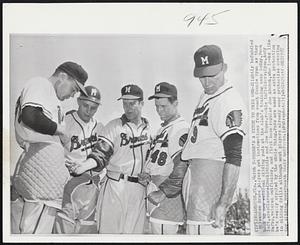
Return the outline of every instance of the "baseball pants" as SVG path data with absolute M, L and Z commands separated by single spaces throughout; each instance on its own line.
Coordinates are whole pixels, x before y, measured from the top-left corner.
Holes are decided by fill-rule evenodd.
M 23 209 L 24 203 L 23 199 L 19 198 L 18 198 L 15 200 L 11 201 L 11 233 L 14 234 L 19 234 L 20 232 L 20 223 L 22 215 L 22 211 Z
M 213 227 L 209 224 L 193 225 L 195 224 L 187 224 L 187 234 L 190 235 L 224 235 L 224 227 L 219 228 L 215 228 Z
M 98 213 L 97 217 L 98 227 L 99 233 L 104 234 L 142 234 L 144 231 L 144 226 L 146 217 L 145 204 L 145 188 L 138 183 L 130 182 L 126 180 L 122 179 L 118 180 L 107 179 L 105 183 L 101 186 L 101 190 L 99 195 L 97 207 L 98 207 Z
M 153 234 L 157 234 L 157 235 L 161 234 L 161 235 L 165 234 L 172 235 L 177 234 L 178 229 L 178 225 L 168 224 L 162 224 L 151 222 L 150 221 L 151 225 L 151 233 Z
M 51 234 L 52 232 L 53 227 L 56 213 L 57 209 L 53 207 L 48 206 L 41 202 L 31 202 L 25 201 L 23 206 L 22 215 L 20 223 L 20 233 L 25 234 Z

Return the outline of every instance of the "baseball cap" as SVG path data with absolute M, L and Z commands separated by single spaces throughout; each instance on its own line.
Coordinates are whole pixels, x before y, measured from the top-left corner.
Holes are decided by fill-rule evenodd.
M 138 86 L 136 85 L 131 84 L 124 86 L 121 90 L 121 94 L 122 96 L 117 100 L 124 99 L 142 99 L 143 101 L 143 93 L 142 89 Z
M 79 99 L 86 100 L 94 102 L 98 104 L 101 104 L 101 96 L 100 92 L 96 87 L 92 86 L 87 86 L 86 85 L 85 90 L 87 94 L 87 97 L 82 91 L 80 94 Z
M 89 96 L 88 95 L 85 90 L 84 85 L 87 79 L 88 79 L 88 75 L 86 71 L 81 66 L 76 63 L 70 61 L 66 61 L 68 62 L 65 62 L 59 66 L 58 66 L 56 70 L 58 70 L 62 71 L 66 73 L 75 80 L 76 83 L 82 92 L 87 96 Z
M 155 98 L 164 98 L 173 97 L 171 96 L 177 97 L 177 90 L 175 86 L 166 82 L 162 82 L 158 84 L 155 87 L 154 91 L 154 95 L 151 96 L 147 99 L 151 100 Z
M 194 55 L 195 66 L 194 71 L 194 76 L 197 77 L 215 76 L 217 74 L 222 70 L 223 64 L 223 57 L 221 49 L 218 46 L 214 45 L 205 45 L 197 50 Z

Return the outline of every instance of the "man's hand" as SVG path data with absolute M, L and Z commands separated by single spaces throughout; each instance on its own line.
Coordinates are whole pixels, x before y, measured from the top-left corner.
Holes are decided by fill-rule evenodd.
M 82 162 L 76 161 L 71 161 L 67 159 L 65 163 L 65 164 L 69 171 L 72 176 L 78 176 L 91 169 L 95 168 L 97 165 L 97 164 L 94 159 L 89 158 L 89 159 L 86 160 Z
M 150 202 L 156 206 L 163 201 L 166 197 L 165 193 L 163 191 L 159 190 L 157 191 L 151 192 L 147 197 Z
M 225 205 L 218 203 L 213 207 L 212 211 L 211 218 L 213 221 L 212 226 L 215 228 L 219 228 L 224 227 L 225 218 L 227 209 Z
M 139 174 L 138 175 L 138 182 L 144 186 L 147 186 L 151 180 L 151 178 L 150 174 L 146 173 L 147 172 L 143 172 Z
M 57 124 L 57 128 L 55 134 L 55 135 L 59 135 L 59 136 L 67 134 L 66 133 L 66 131 L 65 124 Z

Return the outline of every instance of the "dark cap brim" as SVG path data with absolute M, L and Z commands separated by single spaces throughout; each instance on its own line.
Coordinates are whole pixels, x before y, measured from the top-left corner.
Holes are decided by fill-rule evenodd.
M 151 100 L 157 98 L 169 98 L 173 96 L 171 95 L 169 95 L 161 93 L 156 93 L 158 94 L 153 95 L 148 98 L 148 100 Z
M 75 79 L 74 79 L 81 92 L 85 94 L 84 95 L 88 96 L 88 95 L 83 85 Z
M 129 100 L 142 99 L 141 97 L 132 95 L 124 95 L 117 99 L 118 100 L 122 100 L 120 99 Z
M 222 69 L 223 65 L 223 63 L 220 63 L 220 64 L 208 66 L 202 67 L 195 67 L 194 70 L 194 76 L 197 77 L 203 77 L 214 76 L 218 74 Z

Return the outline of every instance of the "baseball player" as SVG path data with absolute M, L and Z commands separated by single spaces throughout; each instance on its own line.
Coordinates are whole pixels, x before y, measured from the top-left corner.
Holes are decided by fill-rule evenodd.
M 179 114 L 177 108 L 178 104 L 177 95 L 177 90 L 175 86 L 165 82 L 155 85 L 155 94 L 149 97 L 149 100 L 155 99 L 156 110 L 163 122 L 151 144 L 145 168 L 143 173 L 139 175 L 139 179 L 142 184 L 147 184 L 148 213 L 150 216 L 151 229 L 153 234 L 176 234 L 179 226 L 183 224 L 185 212 L 182 197 L 182 182 L 187 169 L 187 162 L 181 161 L 181 154 L 182 148 L 187 138 L 189 125 Z
M 70 179 L 65 186 L 62 206 L 63 206 L 62 210 L 57 213 L 54 233 L 97 233 L 95 217 L 95 211 L 99 190 L 100 179 L 104 175 L 93 171 L 89 171 L 79 176 L 75 176 Z M 85 86 L 88 97 L 81 93 L 77 100 L 78 106 L 78 110 L 73 110 L 66 113 L 65 120 L 67 134 L 64 140 L 65 155 L 66 161 L 84 161 L 91 152 L 98 139 L 100 132 L 103 127 L 102 123 L 98 122 L 94 117 L 100 104 L 100 98 L 101 98 L 99 90 L 93 86 Z
M 116 233 L 122 234 L 127 233 L 143 233 L 146 215 L 145 208 L 145 187 L 138 183 L 138 174 L 141 173 L 145 162 L 146 153 L 149 148 L 150 139 L 149 125 L 147 120 L 141 116 L 143 104 L 143 91 L 136 85 L 128 84 L 121 89 L 121 97 L 123 104 L 124 114 L 119 118 L 112 120 L 106 125 L 101 133 L 100 141 L 95 146 L 92 153 L 89 155 L 87 160 L 83 162 L 75 162 L 69 165 L 70 171 L 79 174 L 85 171 L 96 167 L 100 170 L 106 167 L 107 171 L 106 179 L 101 188 L 98 200 L 97 209 L 98 232 L 111 234 Z
M 61 106 L 61 101 L 73 97 L 76 92 L 81 91 L 86 94 L 84 86 L 88 76 L 85 70 L 79 65 L 73 62 L 66 62 L 58 66 L 51 78 L 36 77 L 31 79 L 26 83 L 16 104 L 15 117 L 15 130 L 17 142 L 24 150 L 18 161 L 13 179 L 13 186 L 19 195 L 23 198 L 24 202 L 20 224 L 20 233 L 52 233 L 56 210 L 61 208 L 61 204 L 63 193 L 63 188 L 69 176 L 68 170 L 65 166 L 64 155 L 64 149 L 59 138 L 65 135 L 65 128 L 63 120 L 64 116 Z
M 227 65 L 223 60 L 222 50 L 217 45 L 206 45 L 197 50 L 194 55 L 195 66 L 194 71 L 194 76 L 199 78 L 204 90 L 200 97 L 199 102 L 194 112 L 187 140 L 182 153 L 182 160 L 189 160 L 189 168 L 185 177 L 184 184 L 184 194 L 187 212 L 187 234 L 224 234 L 224 223 L 226 211 L 231 204 L 234 193 L 236 188 L 242 156 L 242 145 L 245 134 L 245 121 L 247 121 L 246 109 L 242 99 L 231 83 L 225 80 L 224 74 L 227 69 Z

